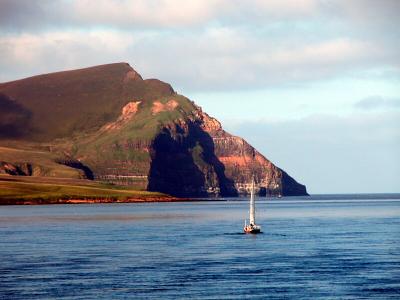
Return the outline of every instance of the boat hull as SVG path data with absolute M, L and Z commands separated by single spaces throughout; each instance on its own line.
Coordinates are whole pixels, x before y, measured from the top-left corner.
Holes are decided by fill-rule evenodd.
M 258 226 L 245 226 L 244 229 L 244 233 L 249 234 L 254 234 L 261 233 L 261 228 Z

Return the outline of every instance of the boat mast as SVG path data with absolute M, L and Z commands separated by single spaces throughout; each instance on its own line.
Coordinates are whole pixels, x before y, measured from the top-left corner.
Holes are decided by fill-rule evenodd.
M 254 176 L 252 179 L 251 193 L 250 202 L 250 220 L 249 220 L 251 225 L 255 225 L 255 195 L 254 188 L 255 190 L 254 183 Z

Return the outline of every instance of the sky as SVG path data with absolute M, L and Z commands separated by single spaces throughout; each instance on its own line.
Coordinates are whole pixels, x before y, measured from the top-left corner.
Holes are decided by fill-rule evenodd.
M 400 17 L 400 1 L 394 0 L 285 0 L 194 0 L 188 1 L 168 0 L 98 1 L 42 0 L 0 0 L 0 83 L 38 74 L 115 62 L 127 62 L 145 78 L 158 78 L 171 84 L 177 92 L 193 100 L 212 116 L 217 118 L 228 132 L 243 137 L 274 163 L 307 186 L 309 193 L 351 193 L 400 192 Z

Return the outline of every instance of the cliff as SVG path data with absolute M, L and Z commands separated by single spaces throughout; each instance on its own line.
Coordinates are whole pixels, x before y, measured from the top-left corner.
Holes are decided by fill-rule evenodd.
M 260 195 L 307 195 L 306 188 L 273 164 L 243 139 L 232 135 L 223 130 L 221 124 L 184 96 L 177 94 L 169 84 L 155 79 L 144 79 L 125 62 L 88 68 L 42 75 L 6 83 L 0 84 L 0 147 L 0 173 L 17 175 L 86 178 L 124 184 L 151 191 L 156 191 L 182 197 L 215 195 L 230 196 L 247 193 L 253 175 Z

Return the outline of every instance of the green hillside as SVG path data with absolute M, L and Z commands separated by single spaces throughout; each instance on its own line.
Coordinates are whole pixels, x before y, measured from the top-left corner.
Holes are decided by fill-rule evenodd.
M 41 75 L 15 81 L 0 84 L 0 103 L 2 107 L 7 106 L 7 110 L 0 110 L 0 116 L 4 124 L 0 124 L 0 136 L 11 138 L 23 136 L 24 140 L 45 141 L 50 141 L 56 138 L 70 137 L 74 134 L 96 130 L 106 123 L 115 120 L 121 112 L 122 107 L 131 101 L 139 101 L 145 102 L 174 94 L 172 88 L 167 84 L 157 80 L 144 80 L 126 63 L 116 63 L 82 69 Z M 13 128 L 4 126 L 14 121 Z M 14 129 L 15 137 L 10 130 Z

